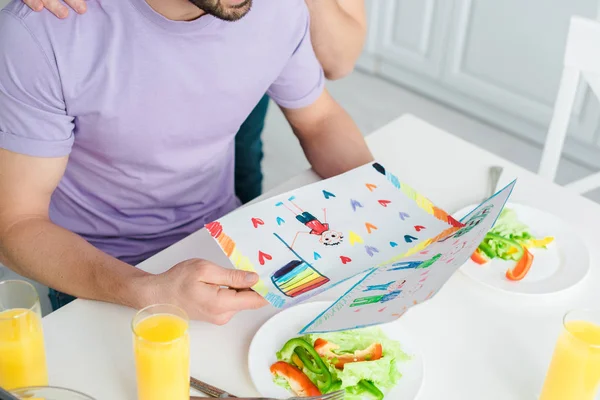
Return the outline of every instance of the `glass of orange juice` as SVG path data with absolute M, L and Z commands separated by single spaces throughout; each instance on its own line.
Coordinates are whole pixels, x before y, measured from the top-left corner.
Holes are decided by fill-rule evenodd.
M 189 367 L 190 353 L 188 327 L 189 320 L 184 310 L 172 305 L 160 304 L 150 306 L 139 311 L 133 319 L 132 325 L 134 340 L 134 350 L 137 378 L 138 400 L 189 400 Z
M 18 280 L 0 281 L 0 386 L 8 390 L 28 386 L 44 386 L 48 384 L 47 368 L 41 317 L 41 309 L 38 295 L 34 287 L 29 282 Z
M 594 400 L 597 392 L 600 387 L 600 310 L 575 310 L 567 313 L 563 320 L 563 329 L 556 345 L 554 353 L 539 400 Z

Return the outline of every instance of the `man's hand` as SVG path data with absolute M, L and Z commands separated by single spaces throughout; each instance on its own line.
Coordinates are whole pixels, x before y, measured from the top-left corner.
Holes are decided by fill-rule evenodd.
M 23 2 L 35 11 L 41 11 L 45 8 L 47 9 L 55 15 L 60 18 L 66 18 L 69 12 L 68 7 L 64 6 L 59 0 L 23 0 Z M 79 14 L 82 14 L 86 12 L 86 5 L 85 0 L 64 0 L 67 5 L 68 5 Z
M 220 267 L 208 261 L 197 259 L 191 259 L 177 264 L 165 273 L 144 278 L 144 284 L 148 291 L 145 300 L 148 304 L 153 303 L 167 303 L 177 305 L 186 311 L 191 319 L 200 320 L 219 325 L 225 325 L 238 311 L 258 309 L 268 304 L 259 294 L 248 289 L 258 282 L 258 276 L 254 273 Z

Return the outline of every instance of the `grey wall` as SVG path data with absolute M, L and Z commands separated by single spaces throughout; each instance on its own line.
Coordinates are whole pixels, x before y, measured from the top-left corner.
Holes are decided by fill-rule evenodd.
M 9 3 L 10 0 L 0 0 L 0 8 L 2 8 Z

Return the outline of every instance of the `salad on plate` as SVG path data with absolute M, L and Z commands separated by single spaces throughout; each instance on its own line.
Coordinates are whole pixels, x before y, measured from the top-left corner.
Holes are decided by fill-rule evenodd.
M 517 263 L 506 271 L 506 279 L 513 281 L 518 281 L 523 279 L 529 271 L 533 262 L 534 256 L 529 250 L 535 248 L 546 249 L 548 245 L 554 241 L 554 238 L 549 236 L 541 238 L 534 237 L 527 225 L 518 220 L 516 211 L 506 207 L 501 213 L 494 227 L 488 232 L 483 240 L 471 257 L 472 261 L 481 265 L 488 263 L 491 259 L 499 259 L 513 261 Z
M 277 354 L 277 361 L 270 368 L 275 383 L 293 392 L 296 396 L 307 397 L 334 392 L 342 389 L 346 390 L 345 400 L 375 399 L 379 400 L 384 398 L 384 393 L 396 385 L 402 376 L 398 369 L 398 363 L 408 361 L 411 357 L 402 350 L 398 342 L 388 339 L 379 328 L 365 328 L 354 330 L 311 335 L 289 339 Z

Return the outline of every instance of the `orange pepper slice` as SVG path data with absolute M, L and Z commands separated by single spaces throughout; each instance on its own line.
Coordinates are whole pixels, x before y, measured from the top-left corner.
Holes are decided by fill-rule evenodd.
M 474 262 L 480 265 L 482 265 L 488 262 L 490 260 L 478 250 L 474 250 L 476 251 L 472 254 L 471 259 Z
M 518 281 L 524 278 L 529 271 L 531 267 L 533 260 L 533 254 L 526 248 L 524 248 L 524 252 L 522 257 L 517 263 L 513 269 L 508 269 L 506 273 L 506 278 L 512 281 Z
M 322 394 L 315 384 L 300 370 L 292 365 L 282 361 L 278 361 L 271 366 L 270 370 L 273 375 L 277 375 L 286 379 L 288 382 L 292 390 L 297 396 L 304 397 L 318 396 Z

